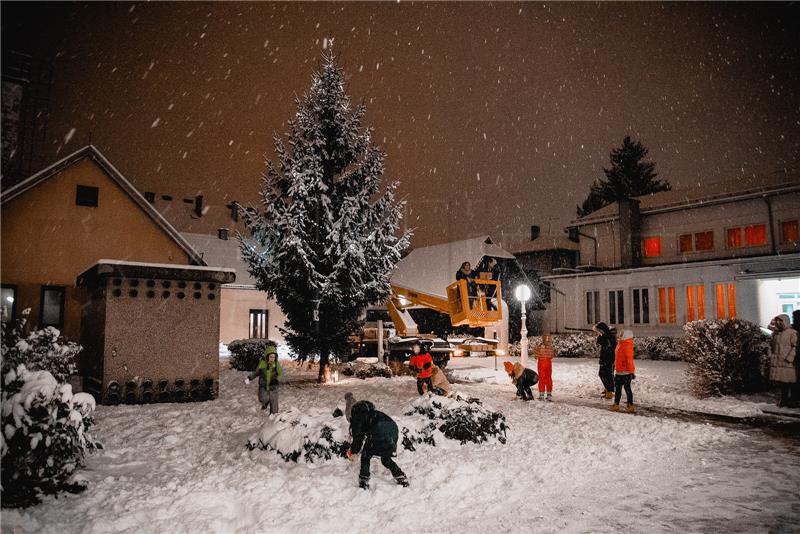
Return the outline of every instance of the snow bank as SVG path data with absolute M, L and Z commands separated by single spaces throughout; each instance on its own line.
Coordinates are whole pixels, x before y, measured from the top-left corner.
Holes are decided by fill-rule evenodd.
M 310 413 L 303 413 L 295 408 L 283 413 L 270 415 L 268 420 L 261 428 L 258 433 L 250 438 L 247 445 L 250 450 L 256 449 L 275 450 L 284 460 L 297 462 L 299 459 L 313 464 L 317 460 L 329 460 L 335 456 L 344 457 L 349 445 L 349 428 L 346 420 L 318 410 Z

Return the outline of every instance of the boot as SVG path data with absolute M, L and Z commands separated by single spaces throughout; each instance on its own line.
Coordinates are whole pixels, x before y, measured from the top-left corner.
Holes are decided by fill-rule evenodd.
M 395 478 L 396 483 L 404 487 L 409 487 L 409 483 L 406 477 L 404 476 L 400 476 Z
M 553 401 L 551 393 L 547 393 L 546 397 L 546 401 L 551 402 Z
M 635 407 L 633 403 L 628 403 L 626 409 L 627 412 L 630 413 L 635 413 Z
M 359 480 L 359 488 L 367 490 L 369 489 L 369 479 L 367 478 L 365 479 L 360 477 Z
M 610 409 L 610 410 L 614 412 L 618 412 L 620 411 L 620 407 L 619 404 L 613 404 Z
M 606 390 L 604 394 L 604 398 L 607 399 L 611 399 L 614 397 L 614 393 L 615 392 Z
M 542 392 L 540 392 L 538 399 L 540 401 L 544 401 L 545 399 L 545 394 Z

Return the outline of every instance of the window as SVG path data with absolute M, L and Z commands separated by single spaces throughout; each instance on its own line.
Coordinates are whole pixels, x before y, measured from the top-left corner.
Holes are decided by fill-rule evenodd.
M 719 283 L 715 285 L 716 301 L 716 315 L 717 319 L 731 319 L 736 318 L 736 291 L 735 284 L 731 283 Z
M 790 221 L 782 221 L 781 226 L 781 244 L 796 244 L 800 239 L 800 230 L 798 224 L 798 220 L 794 220 Z
M 253 339 L 266 339 L 268 331 L 267 327 L 268 321 L 268 310 L 260 309 L 250 309 L 249 314 L 249 337 Z
M 17 292 L 16 286 L 8 285 L 2 285 L 2 289 L 0 291 L 0 317 L 3 323 L 8 323 L 14 320 L 15 316 Z
M 767 228 L 765 224 L 757 224 L 741 227 L 731 228 L 727 229 L 726 234 L 727 238 L 726 240 L 728 248 L 736 248 L 758 246 L 762 246 L 767 244 Z
M 661 256 L 662 249 L 661 244 L 661 237 L 650 237 L 644 239 L 642 249 L 644 257 L 657 257 Z
M 39 322 L 41 327 L 53 326 L 59 329 L 63 328 L 64 320 L 64 310 L 65 288 L 61 286 L 42 286 L 41 290 L 40 309 L 40 320 Z
M 588 291 L 586 294 L 586 320 L 587 324 L 592 325 L 600 321 L 600 291 Z
M 98 187 L 77 185 L 76 196 L 76 205 L 81 206 L 94 207 L 98 207 L 98 197 L 99 191 Z
M 697 320 L 705 320 L 705 302 L 704 285 L 687 285 L 687 322 L 691 322 Z
M 675 324 L 676 320 L 675 287 L 659 287 L 658 293 L 659 322 L 663 324 Z
M 714 248 L 714 242 L 713 231 L 707 231 L 690 234 L 683 234 L 679 236 L 679 252 L 682 253 L 697 252 L 713 250 Z
M 693 252 L 693 241 L 692 234 L 684 234 L 679 236 L 679 252 L 684 253 Z
M 144 197 L 147 201 L 147 202 L 151 204 L 155 204 L 155 193 L 153 192 L 144 192 Z
M 611 290 L 609 293 L 609 322 L 612 324 L 624 324 L 624 307 L 623 290 Z
M 647 288 L 632 289 L 633 311 L 633 320 L 634 324 L 649 324 L 649 289 Z

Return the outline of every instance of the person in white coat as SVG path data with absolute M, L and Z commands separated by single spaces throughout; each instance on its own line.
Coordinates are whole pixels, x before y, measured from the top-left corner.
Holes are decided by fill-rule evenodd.
M 796 405 L 798 399 L 792 398 L 791 392 L 797 379 L 797 371 L 794 364 L 798 337 L 796 332 L 791 326 L 789 318 L 785 313 L 774 318 L 768 328 L 773 332 L 769 347 L 770 351 L 770 379 L 780 385 L 781 395 L 778 406 Z

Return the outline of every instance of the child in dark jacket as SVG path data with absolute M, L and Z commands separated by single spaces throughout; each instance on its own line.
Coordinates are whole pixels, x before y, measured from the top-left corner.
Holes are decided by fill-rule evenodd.
M 616 334 L 616 330 L 609 327 L 605 322 L 598 322 L 593 329 L 598 336 L 597 341 L 600 348 L 599 367 L 599 376 L 604 389 L 602 396 L 607 399 L 613 398 L 615 389 L 614 380 L 614 373 L 615 351 L 617 343 Z
M 359 476 L 359 487 L 363 489 L 369 489 L 370 469 L 370 463 L 373 456 L 380 456 L 382 465 L 390 470 L 396 482 L 405 487 L 409 485 L 406 476 L 392 458 L 395 454 L 399 434 L 397 424 L 387 415 L 377 410 L 371 402 L 362 400 L 355 403 L 352 407 L 350 423 L 350 429 L 353 440 L 350 448 L 347 452 L 347 457 L 352 460 L 354 454 L 361 453 L 361 466 Z
M 519 362 L 512 364 L 509 362 L 504 362 L 504 367 L 515 385 L 517 390 L 516 395 L 526 401 L 534 400 L 532 388 L 538 381 L 538 376 L 536 372 L 531 369 L 522 366 Z

